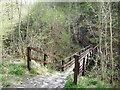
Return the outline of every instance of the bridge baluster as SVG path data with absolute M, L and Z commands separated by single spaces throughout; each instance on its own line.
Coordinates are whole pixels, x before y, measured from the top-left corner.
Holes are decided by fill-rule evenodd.
M 89 60 L 88 62 L 89 53 L 87 56 L 86 66 L 86 70 L 89 62 Z
M 92 56 L 92 51 L 90 51 L 90 59 Z
M 32 69 L 30 67 L 31 57 L 30 59 L 31 55 L 31 48 L 29 47 L 27 47 L 27 66 L 28 70 Z
M 83 58 L 83 65 L 82 72 L 82 76 L 86 75 L 84 74 L 85 70 L 85 58 Z

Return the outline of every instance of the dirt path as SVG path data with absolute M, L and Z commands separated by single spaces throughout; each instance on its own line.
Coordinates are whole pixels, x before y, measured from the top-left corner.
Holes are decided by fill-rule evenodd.
M 33 77 L 35 78 L 28 79 L 26 80 L 25 85 L 21 86 L 10 86 L 10 88 L 63 88 L 66 82 L 68 76 L 73 73 L 73 69 L 74 65 L 72 65 L 69 69 L 64 72 L 60 73 L 47 73 L 43 76 L 40 76 L 40 75 Z

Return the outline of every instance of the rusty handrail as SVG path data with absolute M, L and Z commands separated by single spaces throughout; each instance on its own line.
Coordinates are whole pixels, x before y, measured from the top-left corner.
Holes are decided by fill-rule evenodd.
M 35 48 L 31 47 L 29 48 L 35 51 L 40 52 L 47 55 L 47 56 L 54 57 L 56 59 L 63 59 L 59 57 L 51 54 L 47 53 Z
M 72 61 L 72 56 L 73 58 L 75 54 L 80 54 L 80 52 L 77 52 L 70 56 L 64 59 L 61 58 L 57 56 L 44 52 L 41 50 L 37 49 L 33 47 L 27 47 L 27 54 L 28 52 L 27 56 L 28 60 L 27 59 L 28 66 L 28 70 L 30 70 L 30 64 L 31 60 L 39 61 L 44 63 L 44 67 L 46 64 L 49 64 L 61 67 L 63 72 L 64 70 L 64 69 L 68 64 L 69 66 L 75 61 L 73 59 Z M 31 54 L 31 50 L 33 50 L 44 54 L 44 60 L 36 59 L 37 58 L 32 58 Z M 79 61 L 85 58 L 88 54 L 89 53 L 93 51 L 91 50 L 93 50 L 98 46 L 96 46 L 92 49 L 90 49 L 90 45 L 86 47 L 80 50 L 84 52 L 81 54 L 85 54 L 83 53 L 88 50 L 89 49 L 88 53 L 87 51 L 86 54 L 79 59 Z M 55 60 L 61 60 L 61 65 L 59 64 L 48 62 L 46 61 L 46 57 L 49 56 L 55 58 Z M 68 58 L 70 61 L 66 63 L 65 62 Z M 83 51 L 84 49 L 85 51 Z M 70 65 L 69 65 L 69 64 L 70 64 Z
M 75 56 L 73 55 L 80 53 L 78 52 L 75 53 L 69 56 L 62 60 L 70 59 L 68 58 Z M 87 49 L 89 49 L 90 45 L 86 46 L 86 47 L 81 49 L 81 51 Z
M 72 58 L 75 54 L 79 54 L 80 55 L 80 52 L 77 52 L 67 57 L 65 59 L 63 59 L 65 61 L 64 68 L 66 68 L 67 70 L 68 66 L 67 65 L 69 65 L 70 66 L 74 62 L 74 60 L 71 61 L 70 58 Z M 90 45 L 85 47 L 86 47 L 81 49 L 81 51 L 83 51 L 81 54 L 82 54 L 90 48 Z M 69 62 L 67 62 L 68 60 L 67 59 L 69 59 L 70 61 Z M 84 50 L 85 50 L 85 51 Z M 67 62 L 67 63 L 66 63 Z M 66 68 L 67 67 L 67 68 Z
M 33 60 L 38 61 L 49 64 L 61 67 L 65 67 L 62 65 L 58 64 L 45 61 L 35 58 L 30 58 Z
M 59 57 L 56 56 L 42 51 L 38 49 L 31 47 L 27 47 L 27 66 L 28 70 L 32 69 L 30 68 L 30 64 L 31 60 L 39 61 L 44 63 L 44 66 L 47 64 L 53 65 L 61 67 L 61 70 L 64 71 L 64 60 Z M 31 50 L 33 50 L 44 54 L 44 60 L 36 59 L 38 58 L 33 58 L 31 54 Z M 46 57 L 49 56 L 55 58 L 55 60 L 61 60 L 61 65 L 59 64 L 48 62 L 46 61 Z

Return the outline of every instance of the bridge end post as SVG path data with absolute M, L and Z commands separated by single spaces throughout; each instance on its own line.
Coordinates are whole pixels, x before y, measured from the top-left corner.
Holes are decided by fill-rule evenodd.
M 74 55 L 75 61 L 75 62 L 74 75 L 74 84 L 77 84 L 77 77 L 79 73 L 79 55 Z
M 31 48 L 29 47 L 27 47 L 27 67 L 30 72 L 31 67 L 30 69 L 30 67 L 31 57 L 30 59 L 31 52 Z
M 62 73 L 64 71 L 64 67 L 62 67 L 61 69 Z M 62 66 L 64 66 L 64 60 L 62 60 Z

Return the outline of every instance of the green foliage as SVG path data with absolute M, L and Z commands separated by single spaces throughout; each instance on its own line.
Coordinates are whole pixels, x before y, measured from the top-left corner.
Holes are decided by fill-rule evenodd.
M 36 70 L 32 69 L 30 71 L 31 74 L 37 74 Z
M 94 58 L 92 57 L 88 57 L 89 60 L 94 60 Z
M 9 65 L 8 63 L 8 66 L 17 67 L 18 65 L 14 63 L 10 63 Z
M 0 69 L 0 74 L 2 74 L 6 73 L 5 69 L 1 68 Z
M 19 64 L 11 63 L 7 65 L 10 67 L 9 74 L 12 74 L 21 75 L 25 74 L 24 68 L 26 68 L 26 64 L 24 63 Z
M 26 57 L 26 50 L 27 46 L 31 46 L 35 47 L 40 48 L 44 51 L 53 54 L 62 58 L 66 57 L 76 52 L 76 51 L 80 51 L 80 45 L 79 43 L 75 44 L 72 42 L 73 40 L 72 36 L 75 34 L 77 35 L 79 29 L 82 25 L 87 24 L 92 25 L 101 30 L 102 37 L 101 35 L 102 42 L 101 44 L 104 48 L 105 43 L 104 39 L 105 29 L 107 30 L 111 29 L 109 27 L 110 20 L 105 17 L 109 18 L 109 12 L 111 12 L 112 14 L 112 23 L 114 27 L 113 27 L 113 45 L 114 47 L 114 42 L 119 42 L 118 38 L 114 38 L 115 37 L 119 36 L 119 34 L 115 34 L 115 29 L 118 33 L 119 31 L 116 23 L 118 18 L 114 18 L 118 16 L 117 15 L 118 11 L 113 10 L 109 11 L 108 4 L 110 3 L 101 3 L 93 2 L 95 3 L 87 2 L 82 2 L 78 3 L 72 2 L 60 3 L 44 3 L 38 2 L 30 6 L 22 4 L 22 7 L 17 3 L 13 1 L 13 3 L 9 2 L 6 2 L 10 0 L 5 0 L 7 1 L 3 4 L 1 15 L 2 21 L 1 19 L 2 25 L 2 33 L 3 53 L 3 57 L 7 58 L 11 57 L 15 58 L 22 57 Z M 24 75 L 25 73 L 24 69 L 26 68 L 26 64 L 17 64 L 11 63 L 6 66 L 6 65 L 3 66 L 8 67 L 9 67 L 8 72 L 11 74 L 20 75 Z M 93 35 L 90 39 L 89 37 L 90 42 L 99 44 L 98 43 L 99 41 L 100 40 L 96 37 L 98 36 L 96 32 L 96 35 L 93 39 Z M 107 45 L 109 45 L 110 37 L 109 39 L 109 31 L 107 31 L 107 36 L 106 41 L 107 39 Z M 4 74 L 7 73 L 5 68 L 1 69 L 0 70 L 0 74 Z M 91 80 L 92 85 L 94 86 L 95 85 L 99 83 L 96 81 Z M 115 67 L 119 69 L 119 63 L 119 59 L 114 62 L 118 64 Z M 31 69 L 30 73 L 36 74 L 36 71 L 32 70 Z M 111 7 L 116 9 L 117 5 L 118 4 L 114 3 L 112 4 L 116 6 Z M 35 52 L 33 56 L 37 57 L 38 56 L 40 57 L 41 55 L 37 55 Z M 82 20 L 77 20 L 79 16 L 81 19 L 81 15 L 83 18 Z M 55 63 L 61 63 L 60 59 Z M 116 56 L 117 50 L 114 50 L 116 53 L 113 55 Z M 20 13 L 21 11 L 21 19 L 19 19 Z M 74 25 L 77 21 L 78 21 L 78 25 Z M 112 67 L 110 63 L 108 69 Z M 71 26 L 74 26 L 74 29 L 71 29 Z M 109 60 L 109 55 L 106 54 L 106 55 Z M 79 87 L 84 87 L 84 85 L 80 85 Z M 89 58 L 90 60 L 94 60 L 93 58 Z M 106 23 L 108 24 L 106 28 L 105 26 Z M 105 55 L 103 50 L 102 49 L 103 54 Z M 109 65 L 107 63 L 105 66 Z M 105 73 L 108 70 L 106 69 Z M 107 22 L 103 21 L 105 21 L 105 18 Z M 77 33 L 73 33 L 73 32 L 77 32 Z M 21 10 L 20 12 L 18 11 Z M 109 54 L 109 49 L 108 52 Z M 51 68 L 53 67 L 52 65 Z M 100 86 L 99 84 L 98 87 Z M 72 86 L 75 87 L 77 86 Z
M 10 74 L 23 75 L 25 74 L 24 70 L 20 68 L 15 68 L 11 70 L 10 69 L 9 74 Z
M 20 82 L 22 80 L 20 78 L 16 78 L 15 81 Z
M 17 63 L 10 63 L 5 65 L 8 66 L 12 68 L 19 68 L 23 69 L 27 67 L 27 64 L 25 63 L 15 64 Z
M 93 79 L 94 80 L 91 80 L 89 81 L 90 85 L 94 85 L 98 84 L 98 81 Z
M 20 63 L 18 67 L 25 68 L 27 67 L 27 64 L 26 63 L 22 63 L 21 65 Z
M 2 76 L 0 79 L 1 82 L 3 82 L 11 80 L 14 78 L 12 75 L 4 75 L 6 76 Z
M 112 88 L 112 86 L 108 84 L 102 82 L 94 78 L 90 78 L 86 77 L 78 76 L 78 80 L 77 85 L 74 85 L 73 82 L 73 75 L 70 75 L 68 78 L 66 83 L 64 87 L 67 88 Z
M 53 71 L 51 70 L 47 71 L 50 73 L 53 73 Z
M 0 81 L 4 81 L 8 80 L 7 76 L 2 76 L 0 79 Z
M 4 63 L 0 63 L 0 64 L 2 68 L 0 68 L 0 73 L 2 77 L 0 78 L 0 82 L 1 82 L 3 87 L 7 87 L 12 85 L 13 83 L 16 84 L 20 83 L 23 79 L 23 78 L 27 78 L 35 76 L 37 73 L 33 70 L 31 70 L 31 73 L 25 73 L 29 71 L 26 69 L 26 63 L 20 62 L 16 61 L 18 62 L 13 61 L 12 63 L 7 60 L 4 60 Z M 9 83 L 10 82 L 12 83 Z
M 7 87 L 12 85 L 13 84 L 9 82 L 5 82 L 1 85 L 4 87 Z
M 95 43 L 99 41 L 99 38 L 94 38 L 96 37 L 92 38 L 94 37 L 90 38 L 89 37 L 90 42 Z
M 44 3 L 36 2 L 29 10 L 29 17 L 24 17 L 23 21 L 20 23 L 20 31 L 18 31 L 19 29 L 19 24 L 17 23 L 16 23 L 12 32 L 10 33 L 9 34 L 5 40 L 4 38 L 4 44 L 5 48 L 10 47 L 12 50 L 10 53 L 10 49 L 8 52 L 12 55 L 17 56 L 22 56 L 26 54 L 26 47 L 31 44 L 34 46 L 43 48 L 44 49 L 48 51 L 46 52 L 52 52 L 52 53 L 56 52 L 56 56 L 57 55 L 63 54 L 62 57 L 67 56 L 65 55 L 69 54 L 69 50 L 70 52 L 72 51 L 70 47 L 71 47 L 72 43 L 71 42 L 71 35 L 70 30 L 68 30 L 70 24 L 70 20 L 67 20 L 67 14 L 69 9 L 67 6 L 73 4 L 67 3 L 69 4 L 61 3 L 62 4 L 54 3 Z M 16 53 L 12 53 L 12 51 L 16 51 Z M 17 48 L 17 47 L 19 47 L 19 52 Z M 54 9 L 53 7 L 55 6 L 56 8 Z M 58 5 L 58 6 L 55 5 L 59 4 Z M 66 8 L 66 9 L 64 8 L 65 6 Z M 25 37 L 28 36 L 30 37 Z M 75 11 L 74 9 L 73 11 Z M 62 39 L 62 43 L 61 41 Z M 72 18 L 72 15 L 71 16 Z M 26 28 L 27 27 L 29 28 Z M 12 37 L 13 36 L 15 37 Z

